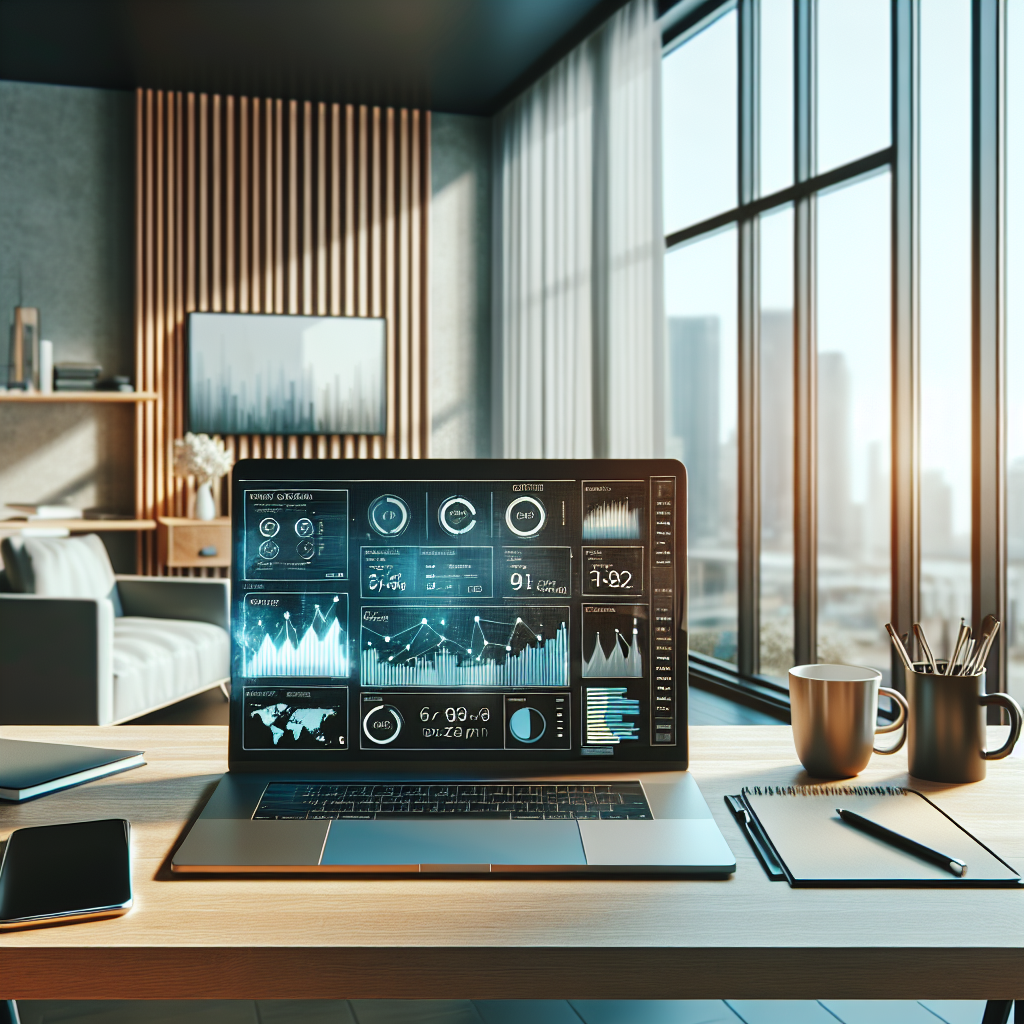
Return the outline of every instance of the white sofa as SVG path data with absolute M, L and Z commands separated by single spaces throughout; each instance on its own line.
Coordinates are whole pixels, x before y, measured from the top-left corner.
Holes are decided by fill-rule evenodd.
M 230 676 L 228 580 L 114 575 L 101 541 L 95 534 L 69 538 L 5 538 L 0 547 L 5 569 L 0 579 L 0 724 L 117 724 L 225 683 Z

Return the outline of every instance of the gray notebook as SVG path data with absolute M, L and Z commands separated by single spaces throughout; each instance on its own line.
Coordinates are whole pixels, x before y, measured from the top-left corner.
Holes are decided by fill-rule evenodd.
M 142 751 L 138 751 L 0 739 L 0 800 L 22 801 L 140 766 L 145 763 Z
M 855 786 L 838 784 L 827 786 L 766 786 L 743 788 L 742 799 L 772 845 L 792 886 L 1013 887 L 1023 884 L 1020 874 L 921 794 L 913 790 L 886 786 Z M 959 879 L 943 869 L 847 825 L 837 815 L 836 808 L 854 811 L 892 830 L 967 863 L 967 876 Z

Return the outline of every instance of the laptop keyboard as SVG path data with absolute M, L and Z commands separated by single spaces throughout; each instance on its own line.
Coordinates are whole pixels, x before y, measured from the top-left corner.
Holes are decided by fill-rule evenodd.
M 269 783 L 252 818 L 276 820 L 410 818 L 461 817 L 499 819 L 607 819 L 613 820 L 649 819 L 653 817 L 641 786 L 636 782 L 600 784 L 571 782 L 562 784 L 499 784 L 407 783 L 401 784 Z

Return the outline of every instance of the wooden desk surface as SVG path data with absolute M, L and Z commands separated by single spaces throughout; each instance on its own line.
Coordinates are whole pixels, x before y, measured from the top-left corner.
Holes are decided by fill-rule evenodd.
M 148 766 L 18 806 L 0 805 L 0 839 L 16 827 L 108 816 L 127 816 L 133 824 L 135 908 L 124 918 L 0 934 L 0 998 L 723 998 L 910 998 L 1007 999 L 1024 997 L 1024 892 L 1007 890 L 796 890 L 768 880 L 721 799 L 746 783 L 804 781 L 786 726 L 692 727 L 692 770 L 736 856 L 738 872 L 726 881 L 538 880 L 345 880 L 314 878 L 247 879 L 176 877 L 168 869 L 169 857 L 226 765 L 225 727 L 129 727 L 2 727 L 0 736 L 145 749 Z M 1011 758 L 990 764 L 988 780 L 964 787 L 914 783 L 1018 869 L 1024 866 L 1024 760 Z M 906 757 L 875 757 L 859 781 L 906 785 Z

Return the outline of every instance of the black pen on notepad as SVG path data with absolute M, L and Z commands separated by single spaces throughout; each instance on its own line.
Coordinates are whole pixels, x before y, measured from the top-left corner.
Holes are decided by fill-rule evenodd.
M 852 811 L 837 808 L 837 813 L 844 822 L 895 847 L 936 865 L 959 877 L 964 877 L 967 873 L 967 866 L 965 862 L 937 851 L 875 822 Z

